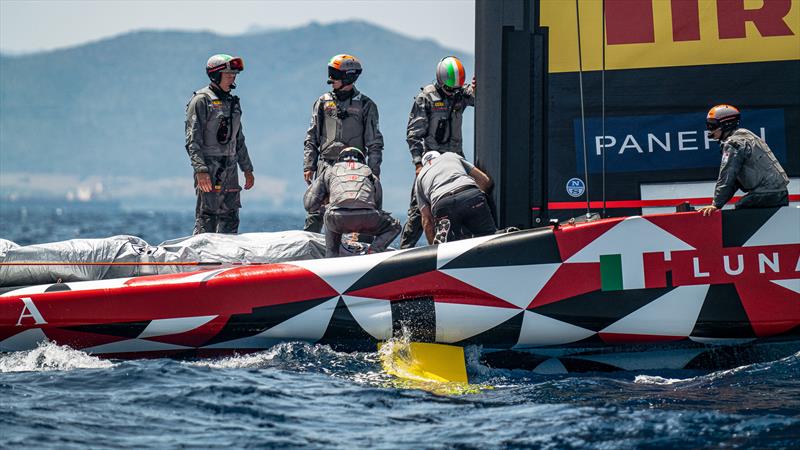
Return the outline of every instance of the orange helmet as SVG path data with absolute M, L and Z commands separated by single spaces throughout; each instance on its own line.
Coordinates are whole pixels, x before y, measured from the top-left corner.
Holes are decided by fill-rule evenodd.
M 347 54 L 338 54 L 331 58 L 328 64 L 328 74 L 330 80 L 340 80 L 346 85 L 354 83 L 362 72 L 362 67 L 360 61 L 354 56 Z
M 711 108 L 707 114 L 706 122 L 707 128 L 710 132 L 721 127 L 723 131 L 730 131 L 739 127 L 740 117 L 740 112 L 736 107 L 725 104 L 720 104 Z

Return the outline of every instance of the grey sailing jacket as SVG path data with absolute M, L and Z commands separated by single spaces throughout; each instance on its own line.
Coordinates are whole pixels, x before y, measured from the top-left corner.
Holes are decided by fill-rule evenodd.
M 237 97 L 231 96 L 224 98 L 218 97 L 210 87 L 207 86 L 195 92 L 186 107 L 185 136 L 185 148 L 189 155 L 191 164 L 195 172 L 210 172 L 204 157 L 235 157 L 241 170 L 245 172 L 253 170 L 241 124 L 241 118 L 242 112 Z M 228 130 L 230 138 L 228 142 L 223 144 L 219 142 L 217 134 L 221 123 L 229 117 Z
M 463 155 L 463 144 L 462 131 L 463 113 L 467 106 L 474 106 L 475 99 L 471 85 L 466 86 L 453 96 L 444 95 L 435 85 L 431 84 L 421 89 L 415 100 L 410 113 L 407 128 L 407 141 L 412 158 L 413 164 L 419 163 L 423 154 L 430 150 L 435 150 L 441 153 L 452 152 Z
M 713 205 L 721 209 L 733 196 L 738 188 L 747 193 L 762 193 L 781 192 L 787 189 L 789 178 L 769 147 L 762 139 L 747 129 L 739 128 L 728 137 L 720 141 L 722 156 L 720 171 L 715 190 Z
M 356 147 L 363 151 L 367 157 L 367 163 L 373 174 L 379 176 L 384 144 L 383 137 L 379 129 L 379 118 L 377 106 L 370 98 L 353 88 L 353 92 L 350 98 L 340 101 L 330 92 L 324 94 L 314 102 L 310 124 L 304 143 L 304 171 L 316 171 L 319 158 L 334 162 L 342 149 L 349 147 Z

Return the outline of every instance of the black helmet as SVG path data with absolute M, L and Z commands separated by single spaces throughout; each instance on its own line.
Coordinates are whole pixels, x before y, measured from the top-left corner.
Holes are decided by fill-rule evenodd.
M 355 147 L 349 147 L 344 149 L 339 153 L 338 160 L 339 162 L 346 161 L 356 161 L 361 163 L 365 163 L 366 158 L 363 152 L 359 149 Z
M 725 104 L 720 104 L 711 108 L 707 114 L 706 123 L 708 131 L 712 131 L 722 127 L 722 132 L 728 132 L 736 129 L 739 127 L 740 119 L 740 112 L 736 107 Z
M 349 85 L 354 83 L 362 72 L 362 67 L 359 60 L 354 56 L 346 54 L 340 54 L 332 57 L 328 64 L 328 72 L 329 80 L 339 80 L 345 85 Z M 329 85 L 333 83 L 329 81 Z
M 244 70 L 244 65 L 242 57 L 235 57 L 225 54 L 215 54 L 208 59 L 206 67 L 206 72 L 210 80 L 219 85 L 221 78 L 221 73 L 226 72 L 238 73 Z

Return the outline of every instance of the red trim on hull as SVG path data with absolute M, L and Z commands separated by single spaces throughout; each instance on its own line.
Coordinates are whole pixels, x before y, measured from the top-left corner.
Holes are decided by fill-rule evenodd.
M 651 207 L 673 207 L 687 201 L 690 205 L 710 205 L 713 199 L 712 197 L 701 197 L 699 198 L 685 198 L 663 199 L 641 200 L 610 200 L 605 202 L 605 208 L 610 209 L 636 208 Z M 548 202 L 548 208 L 552 210 L 582 210 L 586 208 L 586 201 L 576 202 Z M 603 201 L 590 201 L 590 208 L 595 209 L 603 208 Z M 789 195 L 789 202 L 800 202 L 800 194 L 795 195 Z M 729 203 L 737 202 L 743 196 L 735 196 Z M 538 210 L 538 208 L 530 208 L 533 210 Z
M 437 270 L 424 273 L 347 293 L 347 295 L 377 299 L 384 299 L 392 301 L 423 297 L 432 297 L 436 303 L 445 303 L 519 309 L 518 307 L 464 282 Z

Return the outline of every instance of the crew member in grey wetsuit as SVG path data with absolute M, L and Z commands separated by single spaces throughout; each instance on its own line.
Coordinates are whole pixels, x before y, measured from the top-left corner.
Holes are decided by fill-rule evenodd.
M 307 211 L 318 211 L 327 198 L 328 204 L 324 217 L 326 246 L 326 257 L 338 257 L 342 234 L 356 232 L 375 236 L 369 252 L 383 252 L 400 232 L 400 223 L 382 210 L 382 189 L 379 179 L 374 176 L 370 168 L 364 164 L 364 155 L 359 149 L 351 147 L 341 151 L 337 163 L 325 170 L 315 180 L 304 196 L 304 206 Z
M 310 125 L 304 143 L 304 179 L 309 185 L 315 177 L 320 178 L 325 170 L 336 162 L 339 154 L 344 148 L 355 147 L 367 154 L 367 164 L 375 177 L 379 177 L 384 143 L 379 127 L 379 118 L 377 106 L 371 99 L 357 90 L 353 85 L 362 71 L 361 63 L 354 56 L 343 54 L 332 57 L 328 64 L 328 84 L 332 84 L 333 90 L 324 94 L 314 103 Z M 316 232 L 321 231 L 323 215 L 322 211 L 312 210 L 307 214 L 304 230 Z
M 242 130 L 240 99 L 229 92 L 235 88 L 235 76 L 244 69 L 242 58 L 222 54 L 212 55 L 207 62 L 206 71 L 211 81 L 209 85 L 195 92 L 186 108 L 185 136 L 186 142 L 185 146 L 193 168 L 197 198 L 194 234 L 210 232 L 225 233 L 237 233 L 239 224 L 240 192 L 237 164 L 245 174 L 245 190 L 254 186 L 253 166 L 250 159 Z
M 437 64 L 436 83 L 423 87 L 415 99 L 409 118 L 407 129 L 407 140 L 415 169 L 418 175 L 422 167 L 421 158 L 426 151 L 434 150 L 441 153 L 450 152 L 463 156 L 462 127 L 463 113 L 467 106 L 474 106 L 475 98 L 475 82 L 474 77 L 471 85 L 464 86 L 465 72 L 460 60 L 452 55 L 443 59 Z M 413 187 L 408 212 L 408 218 L 404 226 L 400 243 L 401 248 L 414 247 L 422 233 L 421 217 Z
M 707 114 L 707 125 L 708 133 L 711 138 L 719 141 L 722 155 L 721 165 L 712 205 L 699 209 L 705 216 L 709 215 L 714 211 L 723 207 L 733 196 L 738 188 L 747 193 L 735 204 L 735 208 L 758 208 L 788 206 L 788 188 L 789 178 L 769 147 L 762 139 L 749 130 L 739 127 L 740 113 L 738 109 L 729 105 L 716 105 Z
M 492 186 L 492 182 L 486 174 L 460 156 L 451 152 L 440 155 L 436 150 L 423 154 L 423 166 L 416 179 L 416 197 L 420 208 L 422 224 L 428 243 L 439 243 L 495 233 L 496 228 L 484 193 Z

